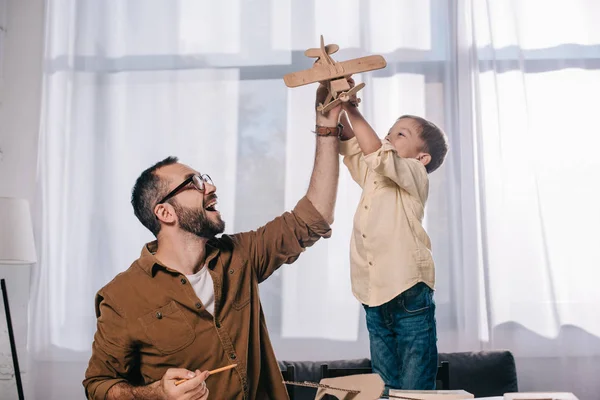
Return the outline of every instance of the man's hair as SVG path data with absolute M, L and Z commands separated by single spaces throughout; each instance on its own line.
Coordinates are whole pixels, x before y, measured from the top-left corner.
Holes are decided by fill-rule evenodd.
M 154 213 L 155 204 L 168 194 L 168 183 L 160 179 L 156 172 L 156 170 L 164 166 L 173 164 L 178 162 L 178 158 L 170 156 L 148 168 L 138 177 L 132 190 L 131 203 L 134 209 L 134 213 L 141 223 L 157 237 L 161 227 L 159 222 Z
M 428 174 L 438 169 L 442 164 L 448 151 L 448 143 L 446 135 L 441 129 L 431 122 L 421 117 L 410 115 L 404 115 L 398 118 L 398 120 L 408 118 L 415 120 L 421 129 L 419 136 L 424 143 L 423 151 L 431 155 L 431 161 L 425 166 Z

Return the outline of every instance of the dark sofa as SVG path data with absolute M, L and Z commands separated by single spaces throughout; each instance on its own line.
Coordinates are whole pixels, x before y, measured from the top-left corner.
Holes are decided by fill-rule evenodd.
M 518 388 L 515 362 L 512 354 L 508 351 L 484 351 L 476 352 L 439 353 L 439 361 L 448 361 L 450 373 L 450 389 L 462 389 L 475 395 L 475 397 L 500 396 L 507 392 L 517 392 Z M 370 367 L 370 359 L 359 359 L 355 360 L 313 361 L 279 361 L 281 371 L 286 371 L 289 364 L 294 367 L 295 381 L 301 381 L 319 382 L 321 378 L 321 364 L 328 364 L 329 368 L 359 368 Z M 293 390 L 293 400 L 314 400 L 316 390 L 312 388 L 293 386 L 287 390 Z

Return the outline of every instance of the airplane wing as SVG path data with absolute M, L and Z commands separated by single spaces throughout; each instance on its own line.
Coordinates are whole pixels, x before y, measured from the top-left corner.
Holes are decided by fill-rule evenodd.
M 386 67 L 386 61 L 382 56 L 378 55 L 373 55 L 349 60 L 337 63 L 342 66 L 343 74 L 337 76 L 345 76 L 354 74 L 364 72 L 380 69 Z
M 342 72 L 338 73 L 332 73 L 331 66 L 321 65 L 315 65 L 309 69 L 297 72 L 286 74 L 283 79 L 287 87 L 295 87 L 322 81 L 334 79 L 358 73 L 380 69 L 386 67 L 386 61 L 381 55 L 373 55 L 335 63 L 338 68 Z
M 286 85 L 291 88 L 309 84 L 321 81 L 329 80 L 334 78 L 331 74 L 329 66 L 315 65 L 312 68 L 297 72 L 286 74 L 283 78 Z

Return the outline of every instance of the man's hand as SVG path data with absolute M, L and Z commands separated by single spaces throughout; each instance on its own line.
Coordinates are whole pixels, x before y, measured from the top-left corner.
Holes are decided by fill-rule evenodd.
M 208 371 L 202 372 L 198 370 L 193 372 L 186 369 L 170 368 L 165 373 L 161 380 L 157 381 L 145 386 L 133 386 L 123 381 L 112 386 L 107 393 L 106 400 L 140 399 L 147 400 L 208 400 L 209 392 L 204 381 L 209 375 Z M 179 385 L 174 384 L 178 381 L 183 379 L 187 380 Z
M 319 105 L 324 103 L 328 94 L 327 88 L 322 82 L 318 88 L 316 94 L 315 110 L 316 110 L 316 125 L 329 127 L 333 127 L 337 126 L 339 120 L 339 116 L 342 109 L 341 104 L 329 110 L 326 114 L 322 114 L 321 112 L 316 109 Z
M 176 368 L 170 368 L 165 373 L 160 382 L 160 387 L 164 395 L 164 400 L 203 400 L 208 399 L 209 391 L 205 384 L 205 380 L 209 375 L 208 371 L 201 372 L 197 370 L 193 372 L 186 369 Z M 179 385 L 176 385 L 175 382 L 182 379 L 188 379 Z

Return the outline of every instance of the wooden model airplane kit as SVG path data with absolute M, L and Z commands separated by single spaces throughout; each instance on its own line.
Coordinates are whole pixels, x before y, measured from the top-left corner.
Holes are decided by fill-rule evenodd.
M 304 54 L 308 57 L 317 59 L 311 68 L 306 70 L 290 73 L 284 76 L 285 85 L 291 88 L 318 82 L 323 82 L 326 86 L 328 90 L 328 95 L 324 103 L 319 105 L 317 110 L 324 114 L 334 107 L 343 102 L 351 101 L 354 95 L 366 85 L 361 83 L 351 88 L 347 80 L 353 74 L 371 71 L 384 68 L 387 65 L 385 59 L 379 55 L 373 55 L 349 60 L 345 61 L 337 62 L 329 55 L 339 51 L 339 46 L 335 44 L 325 45 L 322 34 L 320 40 L 320 48 L 313 48 L 306 50 Z
M 327 395 L 331 395 L 340 400 L 375 400 L 380 398 L 384 389 L 384 382 L 378 374 L 362 374 L 333 378 L 323 378 L 319 383 L 307 382 L 294 382 L 284 381 L 285 384 L 317 388 L 315 400 L 319 400 Z

